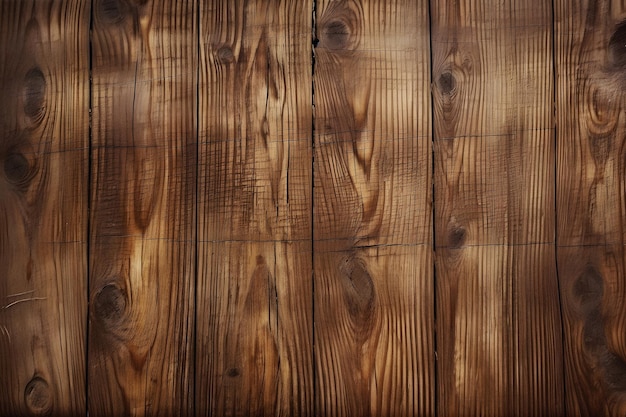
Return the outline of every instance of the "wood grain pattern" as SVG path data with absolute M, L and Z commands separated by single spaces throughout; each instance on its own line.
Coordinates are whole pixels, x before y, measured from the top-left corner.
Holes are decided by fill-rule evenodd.
M 626 127 L 624 86 L 626 82 L 626 51 L 624 47 L 626 38 L 626 6 L 622 1 L 555 1 L 557 92 L 558 157 L 557 162 L 558 263 L 564 311 L 568 414 L 579 416 L 617 416 L 626 414 L 626 342 L 624 337 L 626 315 L 625 296 L 626 257 L 624 252 L 626 211 L 626 140 L 624 134 Z
M 0 1 L 0 141 L 0 416 L 33 415 L 82 415 L 86 414 L 85 385 L 85 343 L 87 320 L 87 249 L 87 215 L 89 100 L 89 3 L 70 0 L 59 1 Z
M 279 2 L 222 0 L 201 3 L 200 84 L 200 128 L 198 261 L 197 412 L 202 415 L 238 416 L 313 415 L 312 333 L 311 220 L 312 96 L 311 67 L 312 2 L 297 0 Z
M 626 416 L 626 0 L 0 0 L 0 416 L 100 416 L 204 415 L 217 416 Z
M 554 141 L 551 8 L 547 1 L 484 1 L 476 0 L 467 2 L 431 2 L 434 88 L 435 222 L 437 288 L 438 408 L 444 416 L 563 415 L 562 341 L 554 246 Z
M 314 226 L 316 413 L 322 416 L 423 416 L 434 415 L 434 301 L 432 260 L 431 151 L 430 68 L 428 25 L 428 4 L 424 1 L 324 1 L 317 1 L 316 31 L 319 42 L 315 51 L 314 91 L 315 97 Z
M 197 37 L 194 1 L 164 1 L 96 0 L 93 7 L 92 93 L 93 117 L 90 284 L 89 381 L 89 415 L 191 415 L 193 410 L 194 356 L 195 210 L 197 130 L 196 125 Z

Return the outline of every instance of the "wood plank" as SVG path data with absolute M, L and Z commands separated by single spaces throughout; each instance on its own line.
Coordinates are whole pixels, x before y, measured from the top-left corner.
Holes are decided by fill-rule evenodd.
M 626 256 L 623 245 L 591 246 L 558 247 L 558 262 L 564 311 L 566 362 L 567 414 L 574 416 L 616 416 L 623 415 L 626 409 L 625 393 L 626 356 L 624 338 L 624 305 L 625 262 Z
M 554 138 L 551 5 L 544 1 L 497 1 L 473 0 L 467 2 L 445 1 L 431 2 L 432 22 L 435 175 L 434 184 L 437 300 L 438 398 L 439 413 L 446 416 L 563 415 L 562 343 L 559 298 L 554 249 Z
M 3 1 L 0 6 L 0 158 L 0 415 L 84 415 L 86 411 L 85 374 L 85 349 L 87 318 L 87 215 L 89 104 L 89 3 L 76 0 L 44 0 L 40 1 Z
M 354 416 L 377 415 L 427 416 L 435 414 L 434 347 L 434 302 L 432 249 L 430 64 L 427 2 L 408 0 L 382 1 L 368 0 L 338 1 L 320 0 L 317 4 L 316 30 L 319 43 L 315 51 L 315 74 L 314 244 L 316 411 L 321 416 Z
M 191 415 L 193 411 L 195 282 L 195 203 L 197 150 L 196 105 L 197 56 L 196 5 L 193 1 L 150 1 L 96 0 L 93 12 L 92 87 L 93 121 L 90 259 L 89 402 L 89 415 Z
M 623 134 L 626 129 L 626 95 L 623 91 L 625 76 L 626 4 L 617 0 L 567 2 L 555 1 L 557 92 L 557 161 L 558 265 L 561 283 L 565 327 L 567 414 L 578 416 L 613 416 L 626 414 L 626 344 L 624 339 L 626 314 L 625 297 L 626 258 L 624 253 L 626 212 L 626 139 Z
M 312 1 L 295 0 L 279 2 L 232 0 L 201 2 L 200 110 L 198 266 L 197 379 L 197 412 L 202 415 L 257 416 L 293 415 L 304 416 L 313 414 L 311 231 L 312 91 L 311 68 Z

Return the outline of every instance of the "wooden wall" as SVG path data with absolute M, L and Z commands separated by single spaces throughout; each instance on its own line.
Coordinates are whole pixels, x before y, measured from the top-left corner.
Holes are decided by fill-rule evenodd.
M 626 3 L 617 0 L 0 0 L 0 416 L 455 416 L 626 416 L 626 111 Z

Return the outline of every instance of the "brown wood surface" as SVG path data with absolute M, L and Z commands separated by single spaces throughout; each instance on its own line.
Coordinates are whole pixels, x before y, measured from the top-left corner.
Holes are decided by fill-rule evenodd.
M 626 414 L 626 303 L 626 258 L 624 254 L 626 210 L 626 161 L 625 157 L 626 99 L 623 86 L 626 82 L 626 6 L 623 1 L 555 1 L 555 14 L 557 92 L 558 154 L 557 161 L 558 265 L 563 303 L 566 359 L 566 393 L 568 414 L 576 416 L 620 416 Z
M 313 414 L 311 215 L 312 100 L 311 67 L 312 2 L 308 1 L 220 1 L 200 3 L 199 165 L 198 284 L 196 408 L 199 415 L 230 416 L 304 416 Z
M 92 52 L 92 185 L 90 231 L 90 273 L 89 384 L 89 412 L 91 416 L 138 415 L 191 415 L 193 410 L 195 293 L 195 207 L 197 148 L 196 115 L 197 59 L 196 4 L 192 1 L 155 1 L 96 0 L 93 5 Z
M 626 416 L 626 95 L 626 3 L 619 0 L 0 0 L 0 416 L 366 416 Z
M 56 1 L 0 1 L 0 362 L 0 416 L 34 415 L 82 415 L 86 414 L 85 381 L 85 349 L 87 318 L 87 213 L 89 110 L 89 4 L 78 0 Z
M 426 1 L 321 1 L 317 2 L 316 35 L 319 40 L 315 53 L 314 91 L 315 95 L 314 229 L 316 416 L 426 416 L 434 414 L 434 301 L 432 253 L 430 62 L 428 28 L 428 5 Z
M 431 2 L 432 24 L 435 176 L 434 187 L 437 300 L 438 406 L 440 416 L 562 415 L 563 411 L 562 340 L 554 244 L 554 139 L 551 5 L 545 1 L 496 1 L 473 0 L 467 2 L 445 1 Z

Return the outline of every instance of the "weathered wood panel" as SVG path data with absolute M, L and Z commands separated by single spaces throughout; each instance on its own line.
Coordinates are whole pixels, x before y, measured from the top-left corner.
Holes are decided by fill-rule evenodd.
M 432 251 L 430 70 L 428 8 L 427 1 L 321 1 L 317 2 L 316 32 L 319 43 L 315 51 L 314 93 L 315 103 L 314 233 L 316 411 L 319 416 L 351 416 L 380 415 L 423 416 L 434 415 L 434 301 Z
M 85 383 L 85 345 L 87 321 L 87 214 L 89 107 L 89 4 L 78 0 L 46 1 L 2 1 L 0 5 L 0 168 L 0 416 L 34 415 L 82 415 L 86 414 Z
M 558 158 L 557 163 L 558 264 L 564 313 L 567 387 L 567 413 L 574 416 L 617 416 L 626 414 L 626 303 L 626 257 L 624 252 L 626 212 L 626 127 L 624 86 L 626 82 L 626 5 L 619 1 L 559 1 L 555 2 L 557 93 Z
M 432 23 L 435 175 L 434 182 L 437 299 L 438 401 L 439 413 L 446 416 L 561 415 L 563 410 L 562 342 L 554 243 L 554 138 L 551 4 L 545 1 L 473 1 L 431 1 Z
M 611 416 L 626 415 L 626 230 L 626 115 L 626 5 L 623 0 L 431 0 L 217 0 L 213 1 L 121 0 L 0 0 L 0 415 L 86 415 L 130 415 L 254 415 L 385 416 L 534 415 Z
M 200 415 L 238 416 L 313 415 L 311 214 L 312 108 L 311 52 L 312 32 L 312 1 L 295 0 L 279 2 L 222 0 L 201 3 L 200 86 L 200 126 L 198 262 L 197 411 Z
M 89 403 L 89 415 L 190 415 L 193 410 L 194 357 L 195 207 L 197 148 L 196 113 L 197 56 L 196 5 L 193 1 L 150 1 L 96 0 L 93 7 L 92 84 L 93 125 L 90 260 Z

